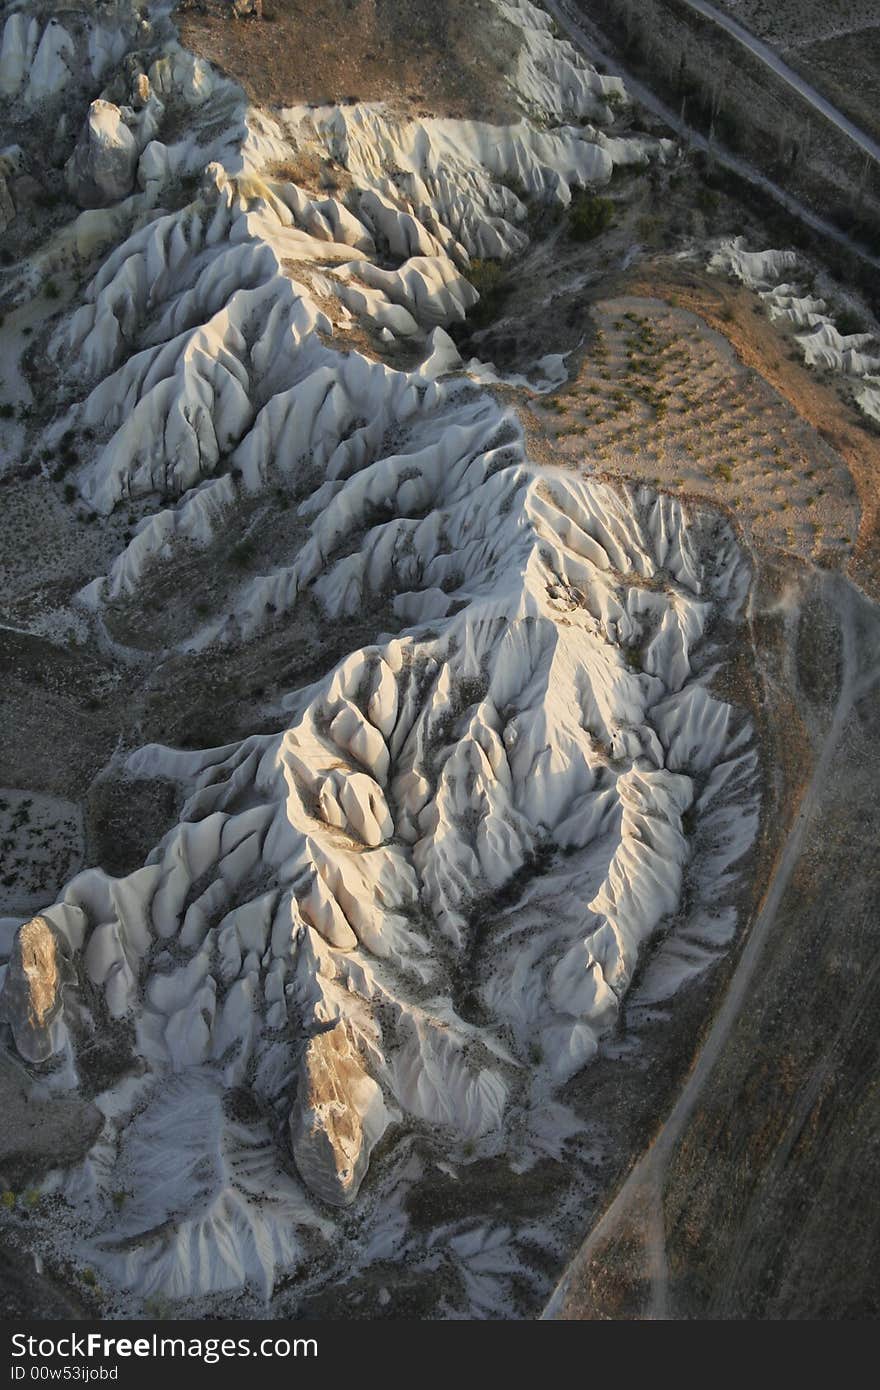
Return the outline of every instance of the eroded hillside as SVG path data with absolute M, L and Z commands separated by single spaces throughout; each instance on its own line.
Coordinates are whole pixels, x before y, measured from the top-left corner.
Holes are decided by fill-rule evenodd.
M 44 1126 L 13 1125 L 4 1155 L 4 1240 L 41 1258 L 40 1298 L 56 1308 L 65 1272 L 76 1306 L 104 1311 L 530 1317 L 541 1310 L 593 1220 L 678 1094 L 773 878 L 838 705 L 833 638 L 804 642 L 823 583 L 875 592 L 876 324 L 871 309 L 805 253 L 769 250 L 761 215 L 707 185 L 703 173 L 527 0 L 431 10 L 402 6 L 275 7 L 239 20 L 222 8 L 13 4 L 0 49 L 6 237 L 2 278 L 3 701 L 2 795 L 4 1085 L 15 1114 L 46 1114 Z

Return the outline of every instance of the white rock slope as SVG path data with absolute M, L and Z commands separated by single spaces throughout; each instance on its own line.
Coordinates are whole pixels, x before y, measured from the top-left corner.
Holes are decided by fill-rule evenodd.
M 88 869 L 37 920 L 43 955 L 63 964 L 64 984 L 26 993 L 32 923 L 22 929 L 0 1000 L 20 1051 L 59 1089 L 87 1078 L 96 1037 L 118 1037 L 118 1078 L 97 1096 L 106 1126 L 82 1170 L 54 1178 L 78 1213 L 58 1220 L 57 1239 L 116 1289 L 186 1298 L 251 1287 L 268 1297 L 278 1278 L 398 1257 L 406 1245 L 405 1193 L 430 1179 L 417 1140 L 453 1166 L 476 1154 L 528 1167 L 542 1154 L 559 1161 L 581 1125 L 556 1094 L 604 1046 L 640 962 L 661 933 L 679 929 L 687 866 L 703 855 L 688 951 L 706 961 L 733 931 L 735 870 L 757 829 L 756 762 L 749 719 L 712 693 L 715 620 L 738 621 L 750 571 L 727 523 L 646 488 L 616 488 L 591 476 L 541 470 L 529 462 L 517 414 L 463 375 L 447 328 L 472 307 L 471 257 L 511 257 L 525 246 L 528 197 L 567 203 L 575 186 L 607 183 L 615 163 L 666 157 L 665 144 L 565 123 L 576 115 L 605 123 L 626 94 L 555 42 L 540 12 L 512 0 L 501 7 L 528 31 L 518 81 L 524 101 L 563 118 L 554 128 L 403 119 L 378 106 L 286 110 L 277 119 L 240 107 L 230 150 L 227 89 L 177 48 L 138 56 L 135 95 L 189 113 L 193 137 L 166 145 L 116 93 L 98 98 L 70 172 L 81 202 L 123 201 L 83 215 L 66 247 L 95 261 L 83 296 L 60 321 L 51 349 L 69 409 L 47 432 L 47 445 L 81 427 L 96 441 L 75 478 L 82 499 L 100 514 L 141 498 L 145 513 L 126 549 L 83 592 L 99 635 L 106 601 L 136 594 L 152 568 L 175 565 L 179 545 L 209 545 L 245 502 L 288 485 L 298 496 L 297 537 L 280 563 L 236 587 L 226 613 L 185 640 L 191 653 L 294 627 L 305 602 L 329 625 L 382 610 L 391 627 L 288 696 L 274 732 L 194 753 L 149 745 L 128 760 L 132 776 L 174 778 L 183 793 L 180 820 L 135 872 L 118 880 Z M 517 1241 L 548 1236 L 510 1227 L 412 1234 L 411 1267 L 432 1269 L 444 1249 L 471 1307 L 491 1310 L 493 1281 L 526 1274 Z M 17 93 L 44 37 L 12 16 L 3 34 L 2 90 Z M 332 194 L 288 173 L 303 152 L 344 169 L 346 193 Z M 178 182 L 202 158 L 202 188 L 186 202 Z M 413 368 L 395 371 L 381 352 L 404 347 Z
M 808 269 L 797 252 L 772 250 L 749 253 L 741 236 L 720 245 L 710 258 L 709 269 L 730 274 L 761 294 L 771 319 L 784 321 L 804 330 L 795 337 L 807 365 L 823 368 L 849 378 L 856 403 L 864 413 L 880 422 L 880 335 L 873 332 L 841 333 L 830 315 L 827 300 L 813 296 L 799 285 L 780 281 L 784 272 L 795 268 Z

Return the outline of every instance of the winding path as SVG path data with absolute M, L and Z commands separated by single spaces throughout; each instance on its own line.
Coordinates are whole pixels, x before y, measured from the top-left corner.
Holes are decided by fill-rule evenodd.
M 559 1282 L 542 1315 L 544 1320 L 566 1319 L 572 1298 L 576 1303 L 579 1274 L 587 1271 L 594 1256 L 626 1219 L 641 1211 L 650 1293 L 648 1318 L 662 1320 L 669 1317 L 668 1280 L 662 1212 L 662 1197 L 667 1169 L 687 1124 L 738 1019 L 794 869 L 804 849 L 804 838 L 826 783 L 829 765 L 854 702 L 879 681 L 880 669 L 876 662 L 861 674 L 852 611 L 841 613 L 843 668 L 841 687 L 832 721 L 773 874 L 769 889 L 752 927 L 719 1011 L 673 1108 L 649 1148 L 636 1163 L 612 1202 L 595 1224 Z

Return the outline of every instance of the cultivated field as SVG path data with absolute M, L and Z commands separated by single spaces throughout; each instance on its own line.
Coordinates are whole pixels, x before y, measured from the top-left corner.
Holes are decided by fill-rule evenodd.
M 729 508 L 758 541 L 808 558 L 843 556 L 850 550 L 858 528 L 858 503 L 850 476 L 838 455 L 752 370 L 739 360 L 726 341 L 692 313 L 654 298 L 626 296 L 597 303 L 598 340 L 569 388 L 558 396 L 539 398 L 533 409 L 559 458 L 576 465 L 580 460 L 681 493 L 710 495 Z

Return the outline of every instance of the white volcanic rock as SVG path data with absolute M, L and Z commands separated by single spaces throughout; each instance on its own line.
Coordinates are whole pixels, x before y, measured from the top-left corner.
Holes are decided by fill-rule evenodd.
M 311 623 L 339 634 L 341 657 L 272 706 L 263 732 L 219 748 L 183 752 L 151 744 L 127 760 L 131 777 L 170 777 L 181 789 L 180 817 L 137 870 L 117 880 L 94 868 L 77 875 L 44 915 L 99 1028 L 108 1017 L 132 1043 L 129 1072 L 98 1098 L 106 1128 L 81 1169 L 55 1182 L 90 1232 L 61 1233 L 112 1287 L 184 1298 L 253 1286 L 263 1293 L 321 1261 L 449 1260 L 476 1307 L 491 1310 L 494 1274 L 526 1269 L 512 1228 L 417 1233 L 402 1204 L 413 1184 L 432 1181 L 419 1141 L 453 1174 L 472 1152 L 529 1164 L 545 1154 L 564 1166 L 582 1124 L 561 1102 L 558 1089 L 607 1044 L 638 966 L 682 910 L 682 886 L 694 853 L 705 854 L 699 877 L 728 925 L 736 867 L 756 834 L 757 772 L 749 718 L 710 691 L 719 652 L 706 641 L 716 618 L 735 625 L 749 588 L 750 569 L 726 521 L 645 487 L 613 486 L 589 475 L 535 467 L 514 408 L 467 378 L 446 328 L 474 305 L 470 258 L 514 256 L 528 244 L 528 198 L 566 206 L 573 188 L 606 183 L 616 164 L 666 158 L 668 143 L 598 130 L 623 91 L 554 39 L 545 15 L 513 0 L 504 7 L 526 38 L 515 79 L 524 107 L 547 103 L 540 125 L 404 119 L 380 105 L 288 109 L 275 117 L 246 109 L 239 93 L 174 43 L 133 55 L 112 95 L 139 154 L 136 192 L 120 207 L 82 214 L 68 244 L 96 269 L 75 310 L 60 320 L 51 347 L 71 410 L 47 431 L 46 446 L 75 424 L 95 435 L 75 478 L 82 497 L 101 514 L 139 497 L 143 513 L 127 546 L 83 592 L 99 632 L 107 599 L 136 598 L 150 570 L 222 537 L 249 507 L 266 518 L 279 488 L 293 501 L 265 572 L 230 579 L 221 614 L 180 641 L 185 654 L 253 638 L 272 625 L 296 653 Z M 344 169 L 345 197 L 292 182 L 278 171 L 303 152 Z M 665 972 L 670 979 L 714 956 L 703 925 Z M 163 145 L 156 101 L 185 116 L 186 136 Z M 204 176 L 186 207 L 162 195 L 182 172 Z M 378 358 L 401 337 L 414 368 L 399 372 Z M 91 36 L 94 70 L 121 62 L 116 47 Z M 75 1082 L 88 1030 L 70 1028 L 69 1072 Z M 8 52 L 30 52 L 30 30 L 15 27 Z M 541 361 L 545 384 L 565 374 L 559 355 Z
M 125 122 L 119 108 L 105 100 L 96 100 L 91 104 L 86 122 L 73 153 L 66 166 L 66 178 L 71 194 L 82 208 L 96 208 L 105 206 L 127 196 L 133 188 L 139 153 L 137 141 Z
M 17 97 L 30 107 L 60 93 L 72 79 L 76 56 L 75 43 L 69 32 L 59 20 L 53 17 L 43 26 L 37 18 L 20 11 L 6 18 L 0 45 L 0 96 Z
M 45 1062 L 62 1047 L 65 1033 L 61 1017 L 63 988 L 69 977 L 69 969 L 58 934 L 45 917 L 37 916 L 22 926 L 16 934 L 8 968 L 0 995 L 0 1015 L 11 1027 L 16 1049 L 25 1060 L 34 1063 Z
M 856 393 L 857 402 L 862 410 L 880 423 L 880 375 L 872 377 L 868 377 L 865 383 Z
M 75 46 L 72 37 L 59 21 L 52 18 L 45 27 L 32 61 L 24 91 L 24 98 L 27 103 L 34 104 L 59 93 L 71 80 L 75 55 Z
M 18 96 L 32 67 L 40 36 L 40 26 L 36 17 L 29 17 L 21 11 L 8 17 L 4 26 L 2 40 L 0 44 L 0 96 Z
M 822 366 L 854 376 L 865 376 L 880 370 L 880 357 L 864 353 L 862 349 L 870 345 L 877 346 L 877 338 L 872 333 L 841 334 L 829 318 L 817 319 L 808 332 L 798 335 L 797 340 L 803 351 L 806 362 L 810 365 Z
M 285 111 L 285 127 L 301 143 L 311 140 L 343 157 L 362 188 L 359 218 L 335 198 L 311 198 L 299 187 L 251 172 L 234 178 L 212 164 L 199 202 L 177 213 L 156 217 L 108 256 L 86 293 L 86 302 L 56 340 L 55 350 L 79 377 L 101 378 L 83 405 L 82 423 L 114 431 L 80 486 L 91 506 L 105 514 L 124 496 L 151 493 L 175 497 L 210 477 L 224 452 L 237 446 L 253 424 L 254 411 L 290 381 L 301 381 L 309 356 L 317 369 L 324 359 L 316 338 L 352 313 L 372 328 L 415 340 L 462 318 L 478 297 L 466 278 L 469 255 L 507 256 L 525 245 L 523 204 L 496 176 L 515 177 L 540 196 L 567 202 L 571 184 L 609 177 L 614 161 L 609 153 L 574 130 L 548 136 L 523 124 L 508 131 L 459 121 L 405 123 L 376 106 Z M 376 236 L 401 259 L 395 267 L 377 266 Z M 320 282 L 304 276 L 312 267 L 321 269 Z M 141 159 L 141 180 L 154 141 Z
M 112 15 L 109 6 L 103 7 L 107 22 L 88 24 L 88 63 L 91 76 L 100 80 L 109 72 L 113 72 L 126 57 L 132 41 L 136 36 L 142 41 L 149 36 L 148 23 L 142 20 L 138 21 L 132 7 L 127 6 L 123 0 L 116 0 Z
M 762 291 L 760 296 L 765 302 L 770 319 L 774 321 L 779 320 L 790 323 L 798 327 L 810 327 L 826 321 L 827 304 L 825 300 L 799 293 L 797 286 L 783 283 L 770 290 Z
M 799 259 L 797 252 L 770 249 L 762 251 L 749 251 L 744 237 L 738 236 L 720 244 L 710 258 L 708 269 L 733 275 L 750 288 L 764 290 L 774 285 L 785 271 L 796 267 Z
M 511 79 L 511 86 L 526 108 L 542 114 L 549 112 L 563 118 L 580 118 L 586 116 L 607 123 L 613 115 L 608 101 L 623 105 L 629 102 L 622 79 L 599 74 L 566 40 L 559 40 L 552 33 L 553 21 L 549 14 L 526 0 L 496 0 L 497 10 L 521 32 L 522 41 L 516 70 Z
M 149 36 L 149 24 L 138 20 L 134 7 L 125 0 L 113 0 L 103 4 L 97 16 L 77 15 L 70 6 L 73 23 L 69 30 L 59 18 L 49 17 L 47 21 L 28 14 L 23 7 L 7 17 L 0 39 L 0 97 L 17 97 L 30 107 L 63 93 L 70 85 L 91 84 L 124 59 L 133 40 L 138 36 L 143 40 Z M 77 39 L 77 33 L 84 29 L 84 38 Z
M 231 1119 L 223 1104 L 223 1092 L 210 1072 L 203 1070 L 163 1079 L 128 1080 L 121 1088 L 96 1098 L 106 1118 L 104 1134 L 94 1150 L 80 1185 L 69 1191 L 95 1221 L 96 1257 L 112 1287 L 138 1286 L 145 1294 L 175 1299 L 211 1292 L 240 1289 L 245 1277 L 261 1297 L 268 1298 L 277 1277 L 297 1268 L 304 1255 L 302 1230 L 332 1238 L 332 1227 L 316 1211 L 287 1167 L 275 1160 L 272 1135 L 265 1120 L 252 1115 L 247 1122 Z M 95 1200 L 95 1188 L 127 1193 L 123 1206 L 109 1202 L 105 1208 Z
M 877 418 L 878 403 L 876 390 L 871 382 L 880 372 L 880 355 L 862 349 L 880 347 L 880 335 L 872 332 L 841 334 L 829 314 L 827 302 L 801 291 L 798 286 L 787 282 L 776 284 L 784 272 L 800 265 L 802 260 L 795 251 L 777 251 L 749 252 L 742 236 L 722 243 L 710 258 L 708 269 L 734 275 L 750 288 L 758 289 L 771 319 L 783 321 L 804 329 L 795 339 L 808 365 L 827 369 L 850 378 L 856 404 L 868 415 Z
M 413 611 L 457 565 L 457 607 L 434 635 L 413 634 L 354 653 L 294 705 L 286 731 L 202 754 L 147 748 L 130 761 L 132 773 L 175 777 L 192 787 L 180 821 L 142 870 L 117 883 L 90 869 L 70 884 L 56 913 L 92 922 L 83 964 L 113 1013 L 134 1015 L 139 1049 L 152 1068 L 179 1073 L 212 1066 L 233 1085 L 271 1065 L 279 1027 L 311 1034 L 291 1124 L 299 1173 L 324 1202 L 352 1201 L 392 1101 L 401 1115 L 474 1136 L 503 1134 L 519 1061 L 540 1046 L 549 1083 L 560 1084 L 593 1056 L 613 1023 L 642 949 L 678 904 L 689 847 L 681 825 L 701 780 L 705 816 L 722 813 L 714 835 L 724 854 L 703 877 L 710 892 L 747 848 L 755 832 L 755 765 L 747 722 L 702 687 L 691 665 L 712 611 L 737 614 L 749 575 L 723 522 L 702 533 L 675 500 L 573 479 L 534 477 L 512 443 L 494 443 L 504 422 L 496 405 L 484 410 L 482 451 L 465 403 L 448 402 L 437 423 L 446 454 L 427 444 L 419 485 L 410 467 L 362 460 L 330 504 L 314 508 L 318 535 L 358 536 L 372 480 L 398 498 L 366 549 L 326 566 L 318 592 L 329 617 L 388 581 L 399 517 L 429 495 L 434 505 L 411 531 L 412 575 L 398 568 L 397 583 L 409 584 Z M 451 1008 L 439 939 L 455 954 L 468 951 L 475 908 L 527 866 L 542 844 L 564 848 L 570 856 L 528 906 L 498 918 L 497 954 L 479 987 L 493 1027 L 480 1033 L 481 1061 L 469 1026 Z M 141 977 L 151 941 L 176 940 L 176 958 Z M 410 999 L 406 981 L 433 992 L 430 1007 Z M 622 645 L 643 653 L 638 673 L 623 660 Z M 397 375 L 373 367 L 371 392 Z M 254 875 L 274 886 L 241 898 Z M 663 571 L 675 589 L 645 584 Z M 431 422 L 413 418 L 416 436 Z
M 192 107 L 199 107 L 211 98 L 217 85 L 209 63 L 175 44 L 167 46 L 165 53 L 150 66 L 148 76 L 152 88 L 160 97 L 171 96 L 182 100 Z

